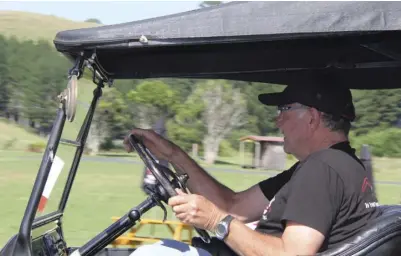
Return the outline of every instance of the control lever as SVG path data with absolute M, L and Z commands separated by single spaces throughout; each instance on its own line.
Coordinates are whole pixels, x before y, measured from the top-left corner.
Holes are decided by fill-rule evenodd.
M 163 211 L 163 222 L 166 221 L 167 217 L 167 211 L 165 207 L 161 201 L 166 201 L 166 193 L 163 189 L 159 183 L 158 183 L 154 186 L 149 186 L 145 187 L 145 189 L 150 196 L 151 197 L 152 197 L 157 207 L 158 205 Z

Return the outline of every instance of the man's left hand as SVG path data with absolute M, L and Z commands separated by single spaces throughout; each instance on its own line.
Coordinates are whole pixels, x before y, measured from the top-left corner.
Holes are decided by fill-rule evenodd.
M 181 189 L 176 189 L 178 195 L 170 198 L 168 202 L 176 216 L 181 222 L 195 226 L 195 227 L 211 231 L 214 231 L 219 221 L 224 218 L 226 214 L 211 202 L 204 197 L 199 195 L 193 194 L 185 194 Z

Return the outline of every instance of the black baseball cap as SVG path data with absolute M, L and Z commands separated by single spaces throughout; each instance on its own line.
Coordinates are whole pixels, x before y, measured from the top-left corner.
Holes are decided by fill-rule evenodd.
M 350 90 L 342 86 L 327 86 L 312 84 L 304 85 L 296 84 L 294 85 L 288 85 L 281 93 L 268 93 L 259 95 L 259 101 L 266 105 L 279 106 L 294 103 L 299 103 L 316 109 L 322 112 L 333 115 L 333 117 L 338 119 L 341 118 L 345 119 L 351 122 L 355 120 L 355 109 L 352 100 L 352 95 Z

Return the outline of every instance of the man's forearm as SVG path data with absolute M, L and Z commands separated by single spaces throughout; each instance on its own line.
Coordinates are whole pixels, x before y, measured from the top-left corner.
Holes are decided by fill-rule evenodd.
M 234 197 L 235 194 L 232 190 L 220 183 L 210 175 L 200 166 L 187 154 L 181 150 L 177 150 L 170 160 L 171 163 L 174 167 L 178 173 L 187 173 L 189 177 L 187 184 L 187 186 L 191 192 L 197 194 L 201 195 L 205 197 L 212 202 L 217 206 L 222 209 L 227 211 L 227 208 L 230 207 L 230 203 Z
M 238 255 L 251 256 L 257 255 L 270 256 L 277 255 L 284 256 L 288 256 L 293 255 L 285 252 L 283 242 L 281 238 L 263 234 L 255 231 L 251 229 L 241 222 L 235 219 L 231 223 L 229 228 L 230 230 L 229 234 L 225 240 L 226 244 L 232 248 Z

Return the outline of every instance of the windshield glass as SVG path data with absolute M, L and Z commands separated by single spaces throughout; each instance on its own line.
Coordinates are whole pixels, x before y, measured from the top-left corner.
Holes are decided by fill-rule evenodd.
M 63 191 L 65 187 L 69 172 L 71 168 L 76 150 L 76 147 L 71 145 L 67 145 L 60 142 L 54 160 L 44 191 L 42 195 L 36 216 L 37 217 L 57 211 L 62 197 Z M 76 114 L 72 123 L 66 120 L 64 128 L 62 133 L 61 138 L 66 140 L 75 141 L 78 135 L 90 105 L 92 94 L 94 87 L 90 82 L 80 82 L 78 92 L 78 104 Z M 84 151 L 84 153 L 82 157 L 86 156 Z

